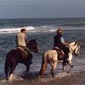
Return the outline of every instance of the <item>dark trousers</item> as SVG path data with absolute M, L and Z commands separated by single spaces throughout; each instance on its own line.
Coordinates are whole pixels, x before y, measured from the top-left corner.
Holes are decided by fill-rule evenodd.
M 31 55 L 31 51 L 25 46 L 18 46 L 24 49 L 28 54 L 30 53 Z

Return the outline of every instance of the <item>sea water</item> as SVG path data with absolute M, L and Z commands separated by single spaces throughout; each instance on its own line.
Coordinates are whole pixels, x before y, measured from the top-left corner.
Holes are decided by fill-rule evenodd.
M 39 53 L 35 54 L 33 52 L 33 58 L 32 62 L 33 62 L 31 66 L 30 65 L 30 70 L 29 74 L 32 78 L 32 76 L 36 76 L 38 73 L 41 67 L 42 57 L 42 56 L 45 51 L 53 48 L 53 39 L 56 34 L 56 29 L 57 31 L 58 27 L 61 27 L 63 29 L 64 33 L 65 40 L 70 42 L 78 40 L 81 42 L 81 47 L 79 57 L 73 56 L 73 63 L 74 67 L 71 72 L 72 73 L 79 72 L 83 70 L 85 70 L 85 51 L 84 53 L 85 49 L 85 19 L 79 18 L 78 20 L 77 18 L 75 19 L 71 18 L 73 19 L 16 19 L 6 20 L 8 19 L 4 20 L 0 20 L 0 80 L 2 81 L 4 78 L 5 80 L 4 75 L 4 65 L 6 56 L 9 51 L 16 48 L 16 44 L 15 40 L 17 32 L 19 32 L 21 28 L 26 28 L 27 30 L 27 36 L 28 40 L 37 38 L 36 39 L 38 43 L 39 49 Z M 18 64 L 15 71 L 14 72 L 15 75 L 19 77 L 24 76 L 25 78 L 26 74 L 25 76 L 24 72 L 26 68 L 23 64 Z M 56 70 L 56 77 L 62 77 L 66 75 L 68 74 L 62 74 L 62 66 L 63 65 L 59 64 Z M 50 67 L 48 64 L 48 68 L 46 72 L 46 78 L 48 78 L 50 73 Z

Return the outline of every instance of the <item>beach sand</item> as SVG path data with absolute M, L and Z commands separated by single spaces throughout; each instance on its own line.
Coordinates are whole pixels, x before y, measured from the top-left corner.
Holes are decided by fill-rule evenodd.
M 2 83 L 0 83 L 0 85 L 85 85 L 85 71 L 82 71 L 83 72 L 76 73 L 69 76 L 66 76 L 61 78 L 55 78 L 53 79 L 51 78 L 51 80 L 48 80 L 48 81 L 44 81 L 45 80 L 44 78 L 43 79 L 41 79 L 41 81 L 35 81 L 35 79 L 31 80 L 26 79 L 26 80 L 22 80 L 22 81 L 2 82 Z M 43 79 L 44 79 L 44 80 Z

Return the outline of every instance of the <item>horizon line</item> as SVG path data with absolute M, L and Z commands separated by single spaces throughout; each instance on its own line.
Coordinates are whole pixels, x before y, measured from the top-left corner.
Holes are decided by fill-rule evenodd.
M 0 20 L 9 19 L 73 19 L 71 18 L 75 19 L 80 18 L 81 19 L 85 18 L 85 17 L 43 17 L 45 18 L 40 17 L 36 17 L 32 18 L 33 17 L 29 18 L 0 18 Z

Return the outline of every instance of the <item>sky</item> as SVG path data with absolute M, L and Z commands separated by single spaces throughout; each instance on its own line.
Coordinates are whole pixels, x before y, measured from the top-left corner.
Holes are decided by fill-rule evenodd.
M 72 17 L 85 17 L 85 0 L 0 0 L 0 19 L 3 18 L 57 18 Z

